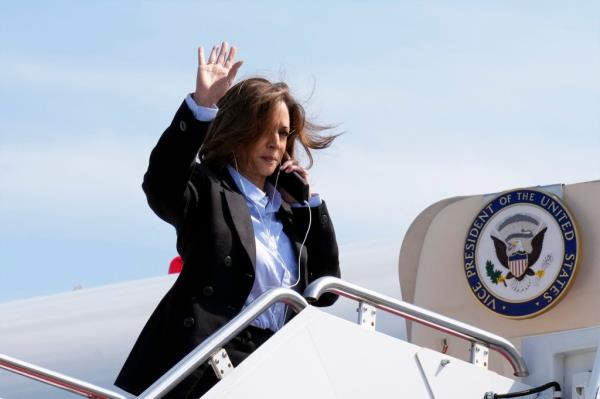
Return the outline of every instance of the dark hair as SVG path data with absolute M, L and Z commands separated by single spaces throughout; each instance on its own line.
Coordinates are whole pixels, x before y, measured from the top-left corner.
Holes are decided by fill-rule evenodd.
M 243 149 L 256 140 L 265 132 L 272 128 L 272 114 L 277 104 L 282 100 L 288 108 L 290 117 L 290 135 L 287 141 L 286 152 L 295 160 L 294 151 L 296 140 L 302 145 L 309 159 L 309 168 L 313 163 L 311 150 L 327 148 L 338 135 L 320 136 L 320 132 L 332 127 L 319 125 L 306 120 L 304 108 L 292 96 L 287 85 L 282 82 L 273 83 L 263 78 L 249 78 L 238 83 L 229 89 L 217 104 L 219 110 L 207 133 L 199 155 L 202 162 L 213 168 L 222 168 L 233 161 L 233 154 Z

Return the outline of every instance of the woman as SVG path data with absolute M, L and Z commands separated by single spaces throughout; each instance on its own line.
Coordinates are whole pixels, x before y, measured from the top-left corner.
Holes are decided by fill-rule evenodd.
M 177 232 L 177 249 L 184 261 L 183 271 L 150 318 L 130 354 L 115 384 L 137 396 L 211 334 L 225 324 L 262 293 L 273 287 L 292 287 L 301 292 L 309 282 L 326 275 L 339 276 L 338 253 L 334 230 L 325 205 L 316 194 L 310 197 L 309 208 L 299 206 L 289 194 L 267 181 L 281 164 L 281 173 L 296 172 L 308 181 L 308 173 L 294 161 L 296 143 L 302 145 L 312 163 L 310 149 L 326 148 L 335 138 L 318 136 L 320 128 L 306 121 L 302 107 L 292 98 L 285 83 L 273 84 L 261 78 L 248 79 L 230 87 L 242 62 L 234 62 L 236 49 L 224 43 L 218 48 L 214 46 L 206 63 L 200 47 L 196 91 L 186 98 L 152 152 L 143 187 L 151 207 L 157 215 L 174 226 Z M 264 342 L 290 318 L 284 304 L 275 304 L 225 347 L 235 366 Z M 172 398 L 199 397 L 217 381 L 213 371 L 204 364 L 166 396 Z M 335 295 L 326 295 L 315 305 L 327 306 L 335 302 Z

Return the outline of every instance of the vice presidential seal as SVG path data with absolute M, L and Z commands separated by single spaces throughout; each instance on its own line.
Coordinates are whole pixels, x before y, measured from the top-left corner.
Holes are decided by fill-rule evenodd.
M 533 317 L 549 309 L 562 299 L 574 278 L 579 260 L 579 250 L 577 228 L 574 220 L 565 206 L 553 195 L 535 190 L 515 190 L 499 195 L 485 206 L 474 219 L 468 231 L 464 247 L 464 270 L 471 290 L 477 299 L 490 310 L 509 318 L 526 318 Z

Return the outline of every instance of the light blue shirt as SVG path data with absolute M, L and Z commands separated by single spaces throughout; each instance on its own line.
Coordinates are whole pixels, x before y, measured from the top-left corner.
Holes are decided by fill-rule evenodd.
M 298 283 L 299 275 L 298 258 L 291 241 L 283 230 L 283 225 L 278 219 L 276 214 L 282 203 L 281 195 L 270 183 L 266 182 L 266 192 L 263 191 L 229 165 L 229 171 L 238 188 L 243 194 L 249 209 L 255 238 L 256 254 L 256 266 L 254 283 L 249 295 L 245 302 L 246 307 L 262 294 L 271 288 L 286 287 L 293 287 Z M 279 303 L 272 306 L 255 320 L 251 324 L 259 328 L 277 331 L 283 326 L 285 320 L 286 304 Z M 187 105 L 198 120 L 203 121 L 210 121 L 214 119 L 218 109 L 203 107 L 196 104 L 192 97 L 188 95 L 185 100 Z M 313 207 L 321 205 L 321 200 L 318 194 L 313 194 L 309 200 L 309 206 Z M 293 204 L 294 208 L 302 204 Z
M 281 194 L 267 181 L 265 193 L 230 166 L 228 170 L 239 189 L 244 195 L 249 210 L 255 237 L 256 255 L 256 266 L 254 283 L 249 295 L 245 302 L 246 307 L 262 294 L 271 288 L 288 287 L 295 285 L 298 279 L 298 260 L 291 242 L 283 230 L 283 226 L 276 215 L 282 203 Z M 283 326 L 285 317 L 285 303 L 276 303 L 250 324 L 263 329 L 269 329 L 276 331 Z
M 211 121 L 215 118 L 218 111 L 217 107 L 211 108 L 213 107 L 204 107 L 197 104 L 190 93 L 185 99 L 186 104 L 193 114 L 196 119 L 200 121 L 207 122 Z

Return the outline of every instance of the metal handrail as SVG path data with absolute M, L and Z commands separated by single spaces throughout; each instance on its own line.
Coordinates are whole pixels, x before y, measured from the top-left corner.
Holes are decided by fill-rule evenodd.
M 125 399 L 126 397 L 119 394 L 94 385 L 38 366 L 13 358 L 0 353 L 0 368 L 35 380 L 88 398 L 99 399 Z
M 298 293 L 290 289 L 278 288 L 267 291 L 224 326 L 204 341 L 138 397 L 148 399 L 160 398 L 186 377 L 196 368 L 203 363 L 218 349 L 238 334 L 262 313 L 276 302 L 284 302 L 297 312 L 308 306 L 307 301 Z M 91 399 L 126 399 L 125 396 L 80 380 L 11 357 L 0 353 L 0 368 Z
M 482 343 L 504 356 L 512 366 L 516 377 L 527 377 L 529 373 L 525 362 L 522 356 L 514 346 L 506 339 L 492 333 L 403 301 L 398 300 L 358 286 L 335 277 L 322 277 L 311 283 L 305 290 L 303 296 L 310 301 L 317 300 L 325 293 L 329 292 L 361 302 L 363 301 L 385 311 L 458 337 L 474 343 Z
M 298 312 L 308 306 L 307 301 L 299 294 L 291 289 L 281 288 L 276 288 L 265 292 L 229 322 L 218 330 L 205 340 L 142 393 L 138 399 L 153 399 L 160 398 L 168 392 L 197 368 L 208 360 L 210 356 L 244 329 L 262 313 L 275 303 L 284 302 Z

